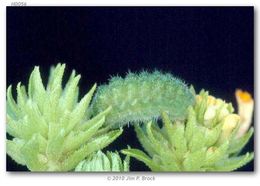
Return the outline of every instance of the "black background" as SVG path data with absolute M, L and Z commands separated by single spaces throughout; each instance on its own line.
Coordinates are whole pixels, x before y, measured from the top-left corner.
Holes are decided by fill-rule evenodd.
M 7 85 L 16 84 L 20 81 L 27 84 L 30 73 L 35 65 L 40 65 L 42 75 L 45 83 L 48 77 L 49 67 L 59 62 L 63 62 L 67 64 L 66 78 L 73 68 L 83 76 L 80 82 L 80 95 L 85 94 L 96 81 L 99 85 L 105 83 L 111 75 L 124 75 L 128 70 L 137 71 L 144 69 L 152 70 L 156 69 L 172 73 L 189 84 L 193 84 L 197 91 L 203 88 L 210 91 L 210 94 L 232 102 L 236 108 L 234 93 L 236 88 L 242 88 L 254 94 L 254 11 L 253 7 L 7 7 Z M 128 143 L 131 147 L 141 148 L 139 143 L 136 139 L 134 131 L 132 127 L 124 129 L 124 134 L 106 149 L 111 150 L 119 150 L 125 148 Z M 7 171 L 26 170 L 26 167 L 19 166 L 7 156 Z M 149 170 L 143 164 L 131 158 L 131 171 Z M 252 162 L 238 170 L 252 171 L 254 166 Z M 253 151 L 253 138 L 244 151 Z

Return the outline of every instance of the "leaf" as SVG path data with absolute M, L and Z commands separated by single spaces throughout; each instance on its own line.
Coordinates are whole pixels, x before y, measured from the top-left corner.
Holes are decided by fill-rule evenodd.
M 63 129 L 61 129 L 58 134 L 51 139 L 48 140 L 48 142 L 46 150 L 46 154 L 51 160 L 55 160 L 55 161 L 59 160 L 59 159 L 61 156 L 63 152 L 62 152 L 64 140 L 65 138 L 65 130 Z
M 183 123 L 175 122 L 174 125 L 174 131 L 172 135 L 174 140 L 174 145 L 176 152 L 175 150 L 176 155 L 179 160 L 182 160 L 184 155 L 187 151 L 188 150 L 187 147 L 187 142 L 185 136 L 185 127 Z
M 117 129 L 119 130 L 114 130 L 110 132 L 109 132 L 106 134 L 100 135 L 102 136 L 97 137 L 91 141 L 89 142 L 88 143 L 86 146 L 89 150 L 91 154 L 93 152 L 96 151 L 97 148 L 98 150 L 103 148 L 112 142 L 118 137 L 122 134 L 123 130 L 124 129 Z
M 191 93 L 192 93 L 194 97 L 196 96 L 196 92 L 193 86 L 194 85 L 190 85 L 189 89 Z
M 205 137 L 205 133 L 198 125 L 194 130 L 192 138 L 189 142 L 188 147 L 189 145 L 189 150 L 192 152 L 194 152 L 199 150 L 205 147 L 206 140 Z
M 69 110 L 70 111 L 74 108 L 75 100 L 75 98 L 79 98 L 77 96 L 78 91 L 77 90 L 78 83 L 81 77 L 82 76 L 78 75 L 75 78 L 75 72 L 74 69 L 65 87 L 63 96 L 62 97 L 62 103 L 63 107 Z
M 150 141 L 147 136 L 142 129 L 139 124 L 137 124 L 133 127 L 135 127 L 135 131 L 137 135 L 137 137 L 139 141 L 147 153 L 151 156 L 152 156 L 156 153 L 154 149 L 153 145 Z
M 141 150 L 135 149 L 123 149 L 125 150 L 121 150 L 121 154 L 122 153 L 126 155 L 128 155 L 135 158 L 140 161 L 141 161 L 147 165 L 152 171 L 160 171 L 162 170 L 161 167 L 153 162 L 152 159 L 143 152 Z
M 171 145 L 174 145 L 174 140 L 175 140 L 172 134 L 174 133 L 174 128 L 172 123 L 169 117 L 166 112 L 162 112 L 162 118 L 167 136 L 169 140 Z
M 199 171 L 203 170 L 201 168 L 203 165 L 205 161 L 206 153 L 206 148 L 202 148 L 197 151 L 188 153 L 185 157 L 183 164 L 184 168 L 184 171 Z
M 202 100 L 198 107 L 198 110 L 195 110 L 196 114 L 197 114 L 197 118 L 198 122 L 202 124 L 204 120 L 204 115 L 207 108 L 207 102 L 208 92 L 203 91 L 205 92 L 201 93 L 200 92 L 202 99 Z
M 65 68 L 65 64 L 62 64 L 61 66 L 60 62 L 51 72 L 51 74 L 48 82 L 47 91 L 51 92 L 56 89 L 59 88 L 61 92 L 62 86 L 62 79 L 64 72 Z
M 21 149 L 25 143 L 25 141 L 17 138 L 12 139 L 14 140 L 6 140 L 6 150 L 8 155 L 19 164 L 24 165 L 26 165 L 26 163 L 21 152 Z
M 164 152 L 164 147 L 163 145 L 164 141 L 160 141 L 157 139 L 155 137 L 153 133 L 154 133 L 151 127 L 152 123 L 153 122 L 148 122 L 150 123 L 146 124 L 146 130 L 149 141 L 152 143 L 155 148 L 153 149 L 160 155 L 162 155 L 165 151 Z
M 38 134 L 34 134 L 31 139 L 21 148 L 21 154 L 23 154 L 23 157 L 29 170 L 34 171 L 43 171 L 47 170 L 47 164 L 46 166 L 45 162 L 41 162 L 39 158 L 39 145 Z
M 71 115 L 71 118 L 68 127 L 66 129 L 66 134 L 68 134 L 76 125 L 77 124 L 82 120 L 87 109 L 93 94 L 96 88 L 96 83 L 91 89 L 81 100 L 77 105 L 75 109 L 73 111 Z
M 49 93 L 48 91 L 48 95 L 49 99 L 48 98 L 49 107 L 53 108 L 49 110 L 51 117 L 52 119 L 53 117 L 52 121 L 58 122 L 60 116 L 63 111 L 64 108 L 59 107 L 60 98 L 62 91 L 61 84 L 59 87 L 57 84 L 57 86 L 53 88 Z
M 102 171 L 102 172 L 106 171 L 115 172 L 125 171 L 129 171 L 129 157 L 128 155 L 124 161 L 122 161 L 117 151 L 115 152 L 108 152 L 105 154 L 101 151 L 97 151 L 99 152 L 94 153 L 91 155 L 86 159 L 80 162 L 75 169 L 75 171 L 79 172 L 90 172 L 88 171 L 95 172 L 99 171 L 98 172 Z
M 233 153 L 237 153 L 238 152 L 246 145 L 253 134 L 254 131 L 253 128 L 250 128 L 248 132 L 243 136 L 240 138 L 232 140 L 232 141 L 229 147 L 228 152 L 229 154 Z
M 130 166 L 129 168 L 130 162 L 130 156 L 126 156 L 126 157 L 123 162 L 123 171 L 127 172 L 130 171 Z
M 222 124 L 218 124 L 217 126 L 211 129 L 205 128 L 206 129 L 205 132 L 206 146 L 208 147 L 212 146 L 218 141 L 220 134 L 222 130 Z
M 74 135 L 71 137 L 66 139 L 65 143 L 64 144 L 64 151 L 67 152 L 78 148 L 83 144 L 88 141 L 91 137 L 95 135 L 98 130 L 103 124 L 105 121 L 105 117 L 103 117 L 93 125 L 88 130 L 84 131 L 80 131 L 78 135 L 74 136 Z
M 237 169 L 245 165 L 251 161 L 254 157 L 254 153 L 246 153 L 246 154 L 241 156 L 229 158 L 223 161 L 217 163 L 214 168 L 213 170 L 216 171 L 223 171 L 227 172 L 228 171 L 232 171 Z
M 110 152 L 110 159 L 111 165 L 110 163 L 111 167 L 111 171 L 118 171 L 123 170 L 122 160 L 120 158 L 118 154 L 114 153 L 112 154 Z
M 20 125 L 21 125 L 19 121 L 12 120 L 14 119 L 7 114 L 7 119 L 6 132 L 12 136 L 15 137 L 22 138 L 20 127 Z
M 205 166 L 211 166 L 213 165 L 218 161 L 225 157 L 226 153 L 227 150 L 229 145 L 229 141 L 227 141 L 224 143 L 219 147 L 214 149 L 214 147 L 211 148 L 213 148 L 212 150 L 208 150 L 206 154 L 205 162 Z
M 90 154 L 94 152 L 103 148 L 115 140 L 118 136 L 122 134 L 123 130 L 121 129 L 119 130 L 115 130 L 103 135 L 96 138 L 91 141 L 82 147 L 78 150 L 73 153 L 73 154 L 66 158 L 62 164 L 62 168 L 60 168 L 64 171 L 72 170 L 73 168 L 77 166 L 77 164 Z
M 17 104 L 20 109 L 24 109 L 26 102 L 27 96 L 25 91 L 25 87 L 23 85 L 22 86 L 20 81 L 17 85 Z
M 33 101 L 37 102 L 38 106 L 39 106 L 40 111 L 43 111 L 45 103 L 46 97 L 46 93 L 44 85 L 43 85 L 40 73 L 39 68 L 40 67 L 36 66 L 33 71 L 30 78 L 29 83 L 30 84 L 29 89 L 30 87 L 29 94 L 30 96 Z
M 30 140 L 34 133 L 37 133 L 37 130 L 35 130 L 35 127 L 32 127 L 28 125 L 28 116 L 24 116 L 23 118 L 18 120 L 19 121 L 14 121 L 14 120 L 8 117 L 7 116 L 8 121 L 6 129 L 9 134 L 15 137 L 20 138 L 26 140 Z
M 188 110 L 188 115 L 185 131 L 185 139 L 186 137 L 187 141 L 190 141 L 192 137 L 194 132 L 196 132 L 197 127 L 196 124 L 197 126 L 196 121 L 196 115 L 194 109 L 191 107 L 189 107 Z
M 41 113 L 39 109 L 38 108 L 37 104 L 31 100 L 28 100 L 24 109 L 24 111 L 28 114 L 26 114 L 28 121 L 26 124 L 27 124 L 29 128 L 33 129 L 33 130 L 38 132 L 42 134 L 41 135 L 47 138 L 48 132 L 48 125 Z
M 12 93 L 12 86 L 10 85 L 7 90 L 7 114 L 8 114 L 14 118 L 17 118 L 18 117 L 20 112 L 19 111 L 19 110 L 15 101 L 13 98 Z
M 91 127 L 96 123 L 99 121 L 109 113 L 112 109 L 112 107 L 108 107 L 107 109 L 102 112 L 101 112 L 97 115 L 89 120 L 88 120 L 85 122 L 79 125 L 78 125 L 77 129 L 81 131 L 85 131 L 89 129 Z
M 85 165 L 85 160 L 81 161 L 77 166 L 76 165 L 75 172 L 85 171 L 86 170 Z
M 166 148 L 168 148 L 171 144 L 168 138 L 167 139 L 167 135 L 166 135 L 164 130 L 158 127 L 157 123 L 153 123 L 151 126 L 152 132 L 156 140 L 161 142 L 161 145 Z
M 102 151 L 98 151 L 97 153 L 93 153 L 93 155 L 91 157 L 86 160 L 85 159 L 84 167 L 85 168 L 80 171 L 89 171 L 93 172 L 102 171 L 111 171 L 110 164 L 110 162 L 108 158 Z

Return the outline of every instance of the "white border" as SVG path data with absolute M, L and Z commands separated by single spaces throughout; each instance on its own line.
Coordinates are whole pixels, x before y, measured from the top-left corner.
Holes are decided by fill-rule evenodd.
M 43 185 L 84 185 L 88 186 L 100 184 L 109 184 L 118 185 L 127 184 L 142 185 L 140 184 L 158 185 L 158 183 L 176 185 L 201 185 L 199 186 L 208 185 L 237 185 L 249 185 L 251 186 L 256 185 L 260 176 L 259 170 L 259 161 L 255 161 L 255 173 L 239 173 L 203 174 L 183 174 L 176 173 L 170 174 L 136 173 L 131 173 L 128 175 L 154 175 L 156 180 L 154 181 L 107 181 L 107 177 L 109 174 L 72 174 L 68 173 L 62 174 L 57 173 L 47 174 L 23 173 L 10 173 L 6 172 L 5 139 L 5 103 L 6 81 L 6 6 L 9 6 L 13 1 L 2 0 L 0 3 L 0 35 L 1 51 L 0 82 L 0 122 L 0 137 L 1 141 L 0 146 L 0 171 L 0 185 L 4 185 L 8 186 L 15 185 L 34 185 L 38 184 Z M 252 0 L 247 2 L 243 0 L 230 1 L 224 0 L 218 0 L 214 2 L 206 0 L 198 0 L 194 1 L 190 0 L 183 0 L 176 2 L 172 0 L 112 0 L 108 1 L 102 0 L 94 0 L 90 1 L 78 0 L 65 1 L 53 0 L 25 0 L 28 6 L 107 6 L 111 6 L 115 5 L 120 6 L 255 6 L 255 65 L 256 69 L 255 74 L 255 86 L 259 81 L 259 77 L 256 72 L 257 70 L 259 73 L 258 56 L 259 50 L 258 45 L 259 41 L 259 37 L 257 37 L 257 30 L 259 30 L 258 15 L 257 11 L 258 11 L 259 0 Z M 256 133 L 259 134 L 258 122 L 259 110 L 257 109 L 255 115 L 255 123 Z M 256 137 L 255 139 L 255 144 L 256 156 L 260 145 L 259 144 Z M 258 95 L 259 91 L 257 85 L 255 88 L 255 99 Z M 112 175 L 119 175 L 121 174 L 110 174 Z M 257 102 L 257 107 L 258 109 L 258 99 Z

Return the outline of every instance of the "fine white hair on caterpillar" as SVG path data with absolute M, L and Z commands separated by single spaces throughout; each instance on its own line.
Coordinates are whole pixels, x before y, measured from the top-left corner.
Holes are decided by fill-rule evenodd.
M 96 94 L 93 100 L 92 107 L 93 114 L 95 114 L 108 107 L 108 106 L 112 106 L 112 111 L 107 116 L 106 125 L 116 128 L 120 126 L 124 126 L 129 123 L 144 122 L 159 118 L 162 111 L 164 111 L 168 113 L 172 119 L 185 119 L 187 108 L 194 103 L 194 95 L 192 92 L 184 82 L 168 73 L 164 73 L 157 71 L 152 72 L 142 71 L 143 72 L 137 73 L 129 72 L 125 78 L 117 76 L 111 78 L 108 84 L 99 86 Z

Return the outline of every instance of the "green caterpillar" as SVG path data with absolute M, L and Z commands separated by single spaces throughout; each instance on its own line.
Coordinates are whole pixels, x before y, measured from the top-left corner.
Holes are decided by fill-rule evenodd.
M 102 85 L 99 87 L 92 104 L 92 110 L 94 114 L 99 112 L 110 106 L 114 109 L 107 115 L 106 122 L 107 125 L 113 127 L 120 127 L 130 123 L 141 122 L 146 122 L 151 120 L 158 119 L 158 118 L 163 110 L 168 113 L 172 119 L 185 119 L 187 108 L 194 103 L 194 95 L 192 92 L 184 82 L 174 77 L 168 73 L 162 73 L 158 71 L 151 73 L 145 71 L 138 74 L 129 72 L 125 78 L 119 77 L 112 77 L 107 85 Z

